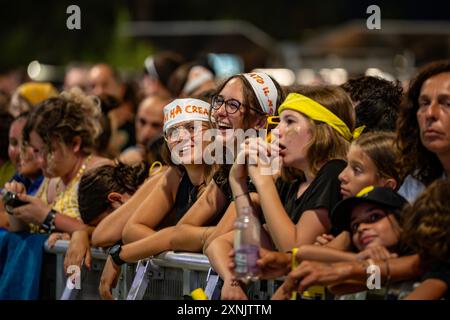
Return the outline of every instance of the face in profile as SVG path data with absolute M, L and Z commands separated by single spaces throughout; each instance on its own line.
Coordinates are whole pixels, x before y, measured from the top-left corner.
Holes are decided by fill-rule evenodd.
M 308 145 L 312 138 L 312 126 L 308 118 L 296 111 L 285 109 L 280 116 L 280 122 L 277 127 L 273 130 L 271 132 L 273 139 L 273 143 L 278 143 L 280 148 L 280 156 L 282 160 L 282 165 L 285 167 L 292 167 L 302 169 L 308 165 L 307 156 L 307 151 Z
M 29 144 L 32 150 L 34 159 L 39 167 L 42 171 L 45 177 L 51 178 L 54 177 L 62 177 L 68 174 L 73 169 L 70 161 L 67 161 L 74 153 L 69 147 L 55 139 L 51 142 L 51 147 L 47 146 L 39 135 L 35 131 L 31 131 L 30 136 L 30 142 Z
M 377 173 L 378 171 L 374 163 L 370 158 L 358 145 L 352 144 L 347 154 L 347 167 L 342 171 L 338 177 L 341 183 L 341 193 L 344 199 L 353 196 L 354 196 L 365 187 L 372 185 L 376 187 L 382 187 L 387 185 L 387 179 L 381 178 Z

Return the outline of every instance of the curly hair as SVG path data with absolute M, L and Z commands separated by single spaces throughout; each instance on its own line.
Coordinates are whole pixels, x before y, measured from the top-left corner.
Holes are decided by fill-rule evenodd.
M 355 109 L 356 115 L 356 126 L 366 125 L 365 132 L 378 131 L 394 131 L 399 108 L 402 98 L 403 90 L 399 82 L 391 82 L 380 78 L 369 76 L 364 76 L 349 80 L 341 86 L 347 93 L 356 105 Z
M 446 72 L 450 72 L 450 60 L 444 60 L 431 63 L 421 69 L 411 83 L 407 94 L 401 106 L 397 123 L 397 141 L 401 156 L 399 159 L 398 167 L 402 170 L 401 175 L 402 179 L 410 174 L 424 184 L 428 185 L 442 175 L 443 171 L 443 167 L 436 154 L 425 148 L 420 139 L 420 131 L 417 116 L 419 105 L 418 101 L 423 83 L 428 79 L 438 74 Z
M 406 244 L 418 253 L 423 260 L 429 262 L 442 261 L 446 263 L 450 263 L 450 236 L 449 232 L 450 228 L 450 181 L 437 180 L 430 185 L 418 198 L 413 205 L 405 208 L 403 212 L 403 217 L 404 221 L 403 228 L 403 237 Z
M 84 222 L 88 223 L 92 221 L 102 213 L 111 208 L 111 204 L 108 200 L 108 195 L 112 192 L 133 194 L 148 176 L 148 171 L 149 167 L 145 163 L 135 166 L 127 165 L 119 162 L 115 165 L 104 165 L 88 171 L 81 178 L 78 191 L 78 204 L 81 217 Z
M 87 154 L 91 152 L 96 148 L 97 138 L 102 130 L 99 121 L 101 113 L 100 102 L 97 97 L 87 96 L 78 88 L 74 88 L 69 91 L 61 93 L 58 97 L 48 99 L 37 105 L 35 109 L 31 112 L 29 120 L 24 128 L 23 134 L 24 142 L 29 143 L 30 134 L 33 130 L 41 137 L 47 149 L 52 151 L 52 140 L 55 139 L 67 145 L 72 145 L 74 136 L 81 136 L 81 150 Z

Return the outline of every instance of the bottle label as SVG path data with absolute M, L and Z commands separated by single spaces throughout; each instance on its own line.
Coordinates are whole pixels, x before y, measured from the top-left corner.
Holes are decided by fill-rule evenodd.
M 259 247 L 255 245 L 242 245 L 236 250 L 235 255 L 235 274 L 240 275 L 246 276 L 245 275 L 253 276 L 257 275 L 259 270 L 256 262 L 259 256 Z

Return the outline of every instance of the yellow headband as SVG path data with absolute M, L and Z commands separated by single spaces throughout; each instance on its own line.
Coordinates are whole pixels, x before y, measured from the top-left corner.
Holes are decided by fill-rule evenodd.
M 346 124 L 338 117 L 328 109 L 315 101 L 307 97 L 297 93 L 290 93 L 279 108 L 279 115 L 284 109 L 289 109 L 300 112 L 313 120 L 323 122 L 329 125 L 348 141 L 352 141 L 358 138 L 362 131 L 364 130 L 365 126 L 358 127 L 352 133 Z

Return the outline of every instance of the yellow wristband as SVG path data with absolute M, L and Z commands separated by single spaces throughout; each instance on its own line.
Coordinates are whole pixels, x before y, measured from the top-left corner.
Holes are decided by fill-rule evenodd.
M 291 266 L 291 270 L 295 269 L 298 265 L 296 257 L 297 251 L 298 253 L 298 248 L 294 248 L 292 249 Z M 297 291 L 293 291 L 291 296 L 290 300 L 296 300 L 297 298 Z

